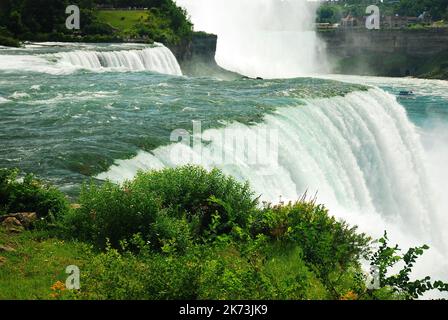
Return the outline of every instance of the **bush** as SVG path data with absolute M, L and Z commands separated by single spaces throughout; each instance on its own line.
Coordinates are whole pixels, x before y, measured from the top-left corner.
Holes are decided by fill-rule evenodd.
M 118 247 L 120 240 L 129 240 L 135 233 L 140 233 L 146 241 L 150 241 L 154 249 L 170 248 L 174 250 L 184 250 L 189 244 L 191 239 L 198 241 L 206 234 L 210 227 L 213 215 L 219 215 L 219 224 L 214 226 L 214 231 L 219 234 L 229 232 L 236 226 L 245 228 L 248 222 L 250 214 L 256 207 L 256 203 L 251 199 L 252 194 L 247 184 L 243 185 L 237 182 L 233 178 L 227 177 L 217 170 L 207 171 L 198 167 L 188 166 L 174 169 L 167 169 L 145 173 L 140 172 L 135 179 L 120 186 L 107 182 L 100 186 L 93 184 L 83 186 L 79 200 L 80 208 L 71 212 L 66 216 L 64 224 L 71 235 L 79 239 L 91 241 L 103 249 L 108 238 L 114 248 Z
M 378 276 L 379 284 L 379 288 L 368 293 L 374 297 L 378 297 L 378 292 L 384 292 L 384 289 L 388 289 L 393 293 L 405 299 L 418 299 L 425 293 L 432 290 L 437 290 L 441 292 L 448 292 L 448 284 L 441 281 L 432 281 L 431 277 L 427 276 L 422 279 L 411 281 L 412 270 L 418 258 L 424 254 L 424 251 L 430 248 L 426 245 L 419 247 L 411 248 L 403 255 L 399 255 L 400 248 L 396 244 L 393 248 L 388 245 L 389 240 L 385 231 L 383 238 L 379 239 L 379 247 L 377 251 L 370 256 L 373 277 Z M 398 273 L 393 275 L 389 275 L 391 269 L 397 266 L 401 261 L 405 264 Z
M 31 212 L 36 212 L 38 217 L 46 217 L 50 215 L 58 216 L 64 214 L 68 209 L 68 202 L 64 194 L 57 189 L 37 179 L 31 174 L 26 174 L 22 181 L 18 180 L 19 173 L 19 169 L 0 169 L 0 213 Z
M 148 248 L 141 250 L 138 255 L 125 251 L 120 251 L 108 247 L 106 251 L 97 255 L 92 254 L 83 270 L 81 281 L 82 285 L 80 298 L 97 299 L 242 299 L 325 299 L 332 296 L 305 264 L 300 248 L 296 246 L 268 245 L 264 248 L 259 247 L 249 253 L 232 242 L 223 245 L 198 245 L 190 248 L 185 254 L 155 253 Z
M 190 222 L 199 219 L 199 229 L 196 235 L 203 235 L 205 231 L 209 229 L 214 214 L 219 214 L 220 222 L 216 229 L 217 234 L 230 232 L 235 225 L 246 229 L 251 214 L 256 210 L 257 202 L 252 199 L 253 195 L 248 184 L 241 184 L 231 177 L 225 176 L 221 171 L 214 169 L 209 172 L 202 168 L 195 166 L 185 166 L 172 169 L 165 169 L 160 171 L 140 172 L 134 181 L 130 183 L 131 188 L 141 190 L 148 193 L 157 193 L 163 207 L 170 208 L 177 217 L 185 216 Z
M 291 299 L 325 299 L 331 296 L 325 287 L 308 267 L 304 261 L 300 246 L 286 244 L 279 242 L 270 243 L 259 239 L 249 245 L 243 247 L 231 243 L 217 250 L 215 249 L 214 254 L 209 254 L 207 259 L 202 263 L 202 270 L 198 283 L 198 293 L 200 299 L 260 299 L 267 300 L 280 299 L 284 300 Z
M 152 300 L 183 299 L 195 299 L 197 287 L 195 283 L 200 263 L 199 256 L 194 252 L 181 256 L 166 255 L 147 251 L 143 254 L 135 255 L 127 251 L 121 254 L 118 250 L 108 247 L 106 252 L 90 256 L 90 262 L 85 268 L 81 276 L 82 287 L 79 298 L 86 299 L 130 299 L 139 300 L 148 299 Z
M 338 221 L 333 217 L 329 216 L 328 211 L 323 205 L 315 205 L 314 201 L 306 201 L 302 199 L 301 201 L 273 207 L 269 206 L 262 210 L 254 219 L 252 230 L 252 234 L 263 234 L 275 239 L 297 244 L 302 248 L 304 259 L 317 273 L 326 285 L 330 285 L 330 277 L 332 272 L 340 270 L 346 270 L 352 265 L 357 265 L 360 257 L 366 251 L 370 239 L 364 234 L 357 234 L 357 227 L 349 227 L 344 221 Z
M 20 42 L 17 40 L 13 38 L 0 35 L 0 46 L 15 47 L 20 47 Z
M 252 263 L 248 256 L 242 254 L 235 245 L 230 244 L 219 248 L 210 248 L 206 259 L 202 260 L 201 271 L 198 281 L 198 299 L 212 300 L 223 300 L 230 299 L 235 300 L 262 299 L 269 296 L 270 288 L 269 282 L 265 281 L 262 276 L 255 267 L 256 263 Z
M 129 188 L 128 183 L 121 187 L 110 182 L 106 182 L 102 186 L 98 186 L 93 183 L 87 185 L 83 185 L 79 198 L 80 208 L 69 212 L 65 217 L 63 221 L 64 226 L 69 234 L 78 239 L 92 242 L 100 248 L 105 248 L 108 240 L 114 248 L 118 248 L 121 240 L 129 240 L 134 234 L 141 233 L 149 240 L 152 226 L 156 220 L 156 216 L 161 209 L 160 202 L 154 193 L 150 192 L 146 192 Z

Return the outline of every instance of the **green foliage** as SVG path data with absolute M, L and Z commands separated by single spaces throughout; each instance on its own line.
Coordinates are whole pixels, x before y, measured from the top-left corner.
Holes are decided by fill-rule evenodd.
M 106 181 L 102 186 L 98 186 L 93 183 L 83 185 L 79 199 L 80 208 L 72 211 L 64 217 L 63 222 L 67 233 L 81 240 L 92 242 L 101 248 L 105 248 L 108 239 L 114 247 L 118 247 L 121 240 L 129 239 L 135 234 L 140 233 L 148 236 L 148 241 L 151 236 L 151 232 L 152 226 L 156 220 L 156 216 L 160 208 L 159 202 L 153 193 L 128 188 L 128 185 L 121 187 Z
M 0 35 L 0 46 L 16 47 L 20 47 L 20 42 L 17 40 L 13 38 L 7 37 Z
M 169 44 L 175 44 L 184 39 L 189 39 L 193 32 L 192 24 L 188 19 L 185 10 L 177 6 L 173 0 L 121 1 L 106 1 L 80 0 L 76 2 L 81 11 L 81 30 L 67 30 L 65 26 L 66 15 L 65 8 L 72 3 L 66 0 L 1 0 L 0 5 L 0 26 L 8 30 L 12 35 L 7 37 L 0 34 L 0 44 L 11 46 L 18 45 L 11 39 L 16 38 L 23 40 L 42 41 L 79 41 L 92 42 L 94 38 L 97 41 L 117 41 L 116 37 L 122 40 L 136 37 L 159 41 Z M 142 7 L 150 8 L 147 10 L 128 10 L 124 11 L 116 10 L 102 11 L 96 9 L 96 4 L 114 4 L 117 8 Z
M 64 194 L 55 188 L 37 179 L 31 174 L 27 174 L 22 180 L 18 179 L 19 173 L 19 169 L 0 169 L 0 213 L 31 212 L 36 212 L 39 217 L 46 217 L 50 215 L 56 216 L 61 215 L 68 210 L 68 202 Z
M 328 211 L 324 206 L 315 204 L 314 201 L 305 201 L 303 198 L 302 201 L 285 205 L 271 207 L 267 206 L 255 219 L 252 232 L 265 234 L 273 238 L 299 244 L 303 251 L 305 261 L 315 268 L 322 280 L 328 285 L 330 284 L 330 276 L 333 271 L 340 269 L 345 269 L 354 264 L 356 264 L 360 256 L 365 252 L 368 243 L 370 239 L 364 234 L 357 234 L 357 227 L 349 227 L 345 222 L 336 220 L 335 218 L 328 215 Z
M 373 4 L 377 5 L 380 9 L 381 13 L 388 16 L 397 14 L 401 16 L 411 16 L 416 17 L 425 12 L 429 13 L 433 20 L 446 18 L 448 14 L 448 0 L 403 0 L 395 1 L 373 2 L 370 0 L 342 0 L 337 4 L 325 4 L 321 6 L 318 12 L 318 21 L 325 22 L 334 22 L 335 13 L 339 13 L 346 17 L 349 14 L 360 17 L 365 15 L 367 6 Z
M 333 24 L 339 22 L 343 16 L 343 10 L 341 7 L 333 5 L 324 5 L 320 6 L 317 12 L 317 22 L 320 23 L 329 23 Z
M 92 183 L 83 187 L 79 200 L 80 208 L 70 212 L 64 219 L 65 231 L 78 239 L 93 242 L 99 249 L 108 248 L 106 252 L 93 258 L 94 267 L 85 280 L 93 285 L 85 294 L 97 298 L 134 298 L 138 297 L 167 298 L 236 299 L 283 299 L 340 298 L 341 292 L 350 291 L 356 284 L 353 279 L 356 270 L 360 270 L 357 260 L 368 242 L 366 237 L 344 223 L 331 218 L 325 208 L 303 199 L 296 203 L 259 209 L 247 184 L 242 184 L 216 170 L 208 171 L 196 166 L 187 166 L 178 168 L 138 173 L 135 179 L 120 186 L 107 182 L 100 187 Z M 185 283 L 196 283 L 195 291 L 185 291 Z M 178 283 L 165 279 L 170 275 L 177 275 Z M 185 264 L 190 264 L 195 271 L 185 272 Z M 154 275 L 160 282 L 146 277 L 141 273 Z M 116 282 L 115 289 L 106 289 Z M 126 270 L 119 274 L 117 270 Z
M 389 288 L 395 293 L 407 299 L 417 299 L 422 296 L 425 292 L 436 289 L 442 292 L 448 292 L 448 284 L 441 281 L 435 281 L 433 283 L 428 275 L 422 279 L 411 281 L 411 273 L 417 259 L 424 254 L 424 251 L 430 248 L 426 245 L 419 247 L 411 248 L 403 255 L 399 255 L 400 248 L 396 245 L 392 247 L 388 247 L 388 239 L 386 231 L 384 237 L 379 240 L 380 245 L 377 251 L 370 257 L 371 261 L 371 265 L 378 274 L 381 288 Z M 398 273 L 393 275 L 388 275 L 389 269 L 401 262 L 405 264 Z
M 417 16 L 421 14 L 426 11 L 430 14 L 433 19 L 438 19 L 446 17 L 448 5 L 448 0 L 400 0 L 400 2 L 397 6 L 397 13 L 401 15 L 406 15 Z
M 83 286 L 79 294 L 79 298 L 86 299 L 132 299 L 136 300 L 151 299 L 163 300 L 170 299 L 195 299 L 196 286 L 194 282 L 200 266 L 199 255 L 192 251 L 184 255 L 175 255 L 152 252 L 148 246 L 137 236 L 128 243 L 122 243 L 122 251 L 107 246 L 105 252 L 98 254 L 91 253 L 88 266 L 84 269 L 81 279 Z M 138 245 L 142 253 L 136 255 L 127 250 L 128 246 L 136 246 Z
M 5 27 L 1 27 L 0 25 L 0 46 L 19 47 L 20 47 L 20 42 L 14 38 L 12 33 L 10 33 Z
M 79 200 L 80 208 L 72 211 L 65 217 L 63 223 L 68 233 L 81 240 L 93 242 L 101 248 L 105 247 L 108 239 L 115 249 L 121 240 L 128 240 L 135 234 L 140 233 L 146 241 L 150 242 L 155 249 L 162 249 L 185 250 L 191 240 L 200 241 L 205 234 L 210 231 L 213 215 L 219 215 L 219 223 L 213 231 L 217 234 L 226 233 L 237 227 L 243 228 L 247 225 L 250 214 L 255 208 L 256 202 L 251 198 L 252 194 L 247 184 L 243 185 L 215 170 L 208 172 L 202 168 L 190 166 L 173 169 L 167 169 L 145 173 L 140 172 L 135 179 L 120 186 L 107 182 L 100 187 L 93 183 L 83 186 Z
M 368 289 L 359 261 L 361 255 L 368 255 L 369 238 L 344 222 L 331 217 L 323 206 L 307 200 L 305 195 L 297 202 L 259 208 L 247 184 L 242 184 L 216 170 L 208 171 L 196 166 L 187 166 L 178 168 L 139 173 L 134 180 L 118 185 L 109 182 L 99 185 L 92 182 L 83 186 L 77 205 L 63 215 L 57 214 L 60 230 L 36 230 L 23 236 L 5 236 L 0 229 L 0 242 L 11 242 L 16 247 L 23 243 L 24 248 L 6 255 L 13 263 L 7 262 L 6 269 L 12 274 L 20 272 L 13 268 L 31 270 L 25 261 L 32 245 L 55 254 L 55 263 L 63 262 L 58 273 L 57 266 L 51 266 L 51 282 L 48 274 L 33 271 L 16 282 L 27 289 L 33 280 L 43 293 L 39 295 L 36 288 L 30 291 L 33 297 L 46 298 L 49 294 L 56 299 L 340 299 L 344 300 L 367 299 L 415 299 L 430 290 L 448 291 L 448 284 L 425 277 L 411 282 L 411 273 L 417 259 L 428 247 L 412 248 L 401 257 L 398 246 L 388 247 L 386 234 L 377 252 L 369 256 L 372 265 L 379 269 L 380 288 Z M 41 198 L 41 192 L 48 197 L 47 189 L 57 192 L 28 175 L 22 183 L 17 181 L 18 170 L 0 170 L 0 199 L 10 207 L 19 208 L 24 203 L 31 207 L 54 203 Z M 81 267 L 81 290 L 67 292 L 62 290 L 65 277 L 62 272 L 73 258 L 72 249 L 82 258 L 74 264 Z M 14 294 L 11 281 L 0 281 L 0 297 L 26 297 L 26 293 Z M 48 252 L 37 255 L 35 268 L 44 270 Z M 390 276 L 388 271 L 399 263 L 405 265 L 397 274 Z M 55 234 L 65 240 L 54 239 Z
M 196 236 L 202 235 L 210 226 L 213 214 L 218 214 L 220 222 L 216 229 L 217 234 L 230 232 L 235 226 L 246 227 L 250 216 L 256 207 L 257 201 L 252 199 L 253 194 L 248 185 L 239 183 L 233 178 L 225 175 L 220 170 L 214 169 L 209 172 L 202 168 L 195 166 L 187 166 L 178 168 L 170 168 L 159 171 L 140 172 L 129 186 L 147 193 L 156 193 L 164 208 L 169 208 L 176 217 L 185 217 L 190 221 L 199 221 Z

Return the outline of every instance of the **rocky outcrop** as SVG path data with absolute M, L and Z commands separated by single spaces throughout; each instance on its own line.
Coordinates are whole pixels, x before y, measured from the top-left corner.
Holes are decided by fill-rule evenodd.
M 180 44 L 168 46 L 176 57 L 184 75 L 191 76 L 208 76 L 223 79 L 233 79 L 241 77 L 239 74 L 223 69 L 216 63 L 215 59 L 218 37 L 215 35 L 202 32 L 195 32 L 189 40 L 183 40 Z
M 22 225 L 19 220 L 13 217 L 8 217 L 2 221 L 1 226 L 4 227 L 7 232 L 19 233 L 23 231 L 24 229 Z
M 26 229 L 29 229 L 32 225 L 37 219 L 37 214 L 34 212 L 24 212 L 22 213 L 17 213 L 0 216 L 0 225 L 5 228 L 9 232 L 17 232 L 15 233 L 21 232 Z
M 320 36 L 326 43 L 329 57 L 335 67 L 335 72 L 353 74 L 367 74 L 385 76 L 422 76 L 433 73 L 435 69 L 445 68 L 444 64 L 448 61 L 448 29 L 434 29 L 412 30 L 407 29 L 397 30 L 368 30 L 360 29 L 356 30 L 343 29 L 339 30 L 320 32 Z

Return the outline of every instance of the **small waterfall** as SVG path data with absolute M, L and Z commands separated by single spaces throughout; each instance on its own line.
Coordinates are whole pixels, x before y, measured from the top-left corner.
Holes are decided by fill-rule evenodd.
M 167 48 L 163 46 L 156 47 L 139 50 L 103 51 L 98 51 L 78 50 L 74 51 L 57 53 L 56 56 L 60 58 L 59 65 L 64 66 L 77 67 L 90 70 L 99 70 L 108 69 L 120 71 L 152 71 L 165 74 L 176 75 L 182 75 L 180 67 L 173 53 Z

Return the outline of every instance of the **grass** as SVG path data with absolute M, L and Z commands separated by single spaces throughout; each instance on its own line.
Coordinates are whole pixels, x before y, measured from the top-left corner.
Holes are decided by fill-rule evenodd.
M 70 265 L 82 266 L 86 245 L 75 242 L 67 242 L 53 238 L 41 237 L 37 231 L 29 231 L 19 234 L 13 234 L 7 233 L 0 228 L 0 245 L 6 245 L 15 249 L 15 252 L 0 252 L 0 256 L 7 259 L 0 267 L 0 300 L 11 299 L 50 299 L 52 291 L 50 287 L 58 281 L 64 282 L 68 275 L 65 272 L 65 268 Z
M 114 28 L 119 30 L 123 34 L 129 34 L 137 23 L 146 21 L 149 16 L 149 10 L 101 10 L 97 12 L 98 19 L 102 22 L 110 25 Z

